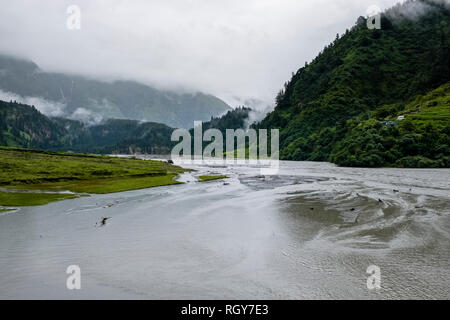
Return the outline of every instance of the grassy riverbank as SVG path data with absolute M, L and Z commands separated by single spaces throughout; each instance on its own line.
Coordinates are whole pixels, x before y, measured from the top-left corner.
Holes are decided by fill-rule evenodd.
M 0 205 L 7 206 L 26 206 L 43 205 L 54 201 L 58 201 L 68 199 L 73 199 L 79 197 L 74 194 L 48 193 L 28 193 L 6 192 L 0 192 Z M 5 209 L 4 209 L 0 209 L 0 212 L 10 211 Z
M 84 193 L 93 193 L 98 194 L 118 192 L 181 183 L 174 180 L 177 175 L 188 170 L 162 161 L 142 160 L 131 158 L 125 158 L 69 153 L 61 153 L 33 150 L 0 147 L 0 188 L 4 189 L 0 194 L 0 205 L 9 206 L 18 206 L 37 205 L 59 200 L 76 197 Z M 33 193 L 16 192 L 13 190 L 33 190 Z M 57 193 L 62 191 L 70 191 L 75 194 Z M 35 190 L 47 191 L 47 193 L 39 193 Z
M 223 175 L 219 175 L 217 176 L 200 176 L 198 177 L 199 181 L 200 182 L 204 182 L 218 180 L 225 179 L 229 177 Z

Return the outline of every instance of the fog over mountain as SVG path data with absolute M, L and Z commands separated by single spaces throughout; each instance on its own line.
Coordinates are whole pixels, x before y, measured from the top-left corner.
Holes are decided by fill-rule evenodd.
M 173 127 L 190 128 L 195 120 L 200 120 L 204 121 L 224 113 L 230 109 L 226 103 L 214 96 L 197 92 L 193 93 L 159 90 L 135 81 L 101 81 L 85 77 L 61 73 L 49 73 L 41 69 L 33 62 L 0 54 L 0 100 L 9 101 L 15 101 L 34 106 L 44 114 L 48 116 L 57 116 L 82 121 L 88 124 L 96 124 L 105 119 L 128 119 L 163 123 Z
M 286 79 L 306 61 L 310 61 L 325 45 L 335 38 L 337 31 L 343 32 L 355 22 L 355 17 L 366 14 L 367 8 L 375 4 L 383 10 L 399 1 L 393 0 L 287 0 L 275 1 L 267 0 L 229 1 L 209 0 L 133 1 L 107 0 L 94 1 L 82 0 L 59 1 L 43 0 L 38 2 L 25 0 L 7 1 L 2 0 L 0 15 L 0 52 L 30 59 L 47 72 L 76 73 L 106 80 L 135 80 L 159 89 L 168 89 L 180 91 L 199 91 L 217 96 L 233 107 L 255 98 L 262 109 L 273 104 L 274 98 Z M 69 5 L 77 5 L 81 10 L 81 30 L 69 30 L 66 24 L 68 16 L 67 9 Z

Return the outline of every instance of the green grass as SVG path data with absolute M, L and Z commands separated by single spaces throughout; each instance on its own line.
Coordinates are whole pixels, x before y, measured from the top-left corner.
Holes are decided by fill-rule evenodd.
M 38 193 L 26 193 L 0 192 L 0 204 L 4 206 L 30 206 L 43 205 L 55 201 L 77 198 L 77 195 L 72 194 Z
M 8 212 L 13 211 L 17 210 L 16 209 L 6 208 L 0 208 L 0 213 Z
M 204 182 L 216 180 L 225 179 L 229 177 L 223 175 L 219 175 L 217 176 L 199 176 L 198 179 L 199 177 L 199 182 Z
M 125 158 L 80 154 L 52 152 L 13 148 L 0 147 L 0 187 L 12 189 L 59 191 L 67 190 L 78 193 L 91 193 L 100 194 L 118 192 L 181 183 L 174 180 L 177 175 L 188 170 L 162 161 L 142 160 L 131 158 Z M 7 193 L 0 196 L 0 205 L 37 205 L 59 200 L 70 197 L 70 195 L 35 193 L 31 194 L 17 193 Z
M 445 84 L 425 95 L 419 95 L 411 102 L 406 105 L 403 110 L 397 113 L 397 115 L 404 115 L 406 119 L 412 120 L 415 124 L 424 126 L 429 123 L 439 127 L 450 126 L 450 82 Z
M 179 184 L 182 182 L 175 181 L 173 177 L 177 176 L 173 174 L 167 174 L 169 175 L 142 177 L 122 177 L 116 178 L 94 179 L 75 181 L 65 181 L 45 183 L 40 183 L 28 185 L 15 185 L 10 187 L 16 189 L 45 190 L 51 190 L 55 191 L 68 190 L 73 192 L 82 193 L 105 194 L 154 187 L 168 185 Z

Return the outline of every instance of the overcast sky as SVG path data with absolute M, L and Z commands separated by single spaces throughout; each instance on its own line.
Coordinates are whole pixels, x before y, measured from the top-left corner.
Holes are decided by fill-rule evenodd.
M 137 0 L 73 0 L 69 1 L 41 0 L 0 0 L 0 52 L 17 55 L 31 59 L 46 71 L 78 73 L 101 79 L 130 79 L 140 81 L 159 88 L 180 88 L 214 94 L 234 106 L 241 100 L 252 98 L 272 104 L 276 93 L 297 69 L 316 56 L 320 50 L 340 33 L 353 26 L 358 16 L 366 14 L 366 9 L 375 4 L 383 9 L 394 5 L 398 0 Z M 69 5 L 77 5 L 81 10 L 81 30 L 69 30 L 66 24 L 68 16 L 67 9 Z

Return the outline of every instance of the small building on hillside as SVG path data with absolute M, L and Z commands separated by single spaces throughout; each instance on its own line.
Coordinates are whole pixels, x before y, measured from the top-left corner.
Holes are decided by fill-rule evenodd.
M 404 115 L 400 115 L 399 117 L 398 115 L 397 121 L 401 121 L 405 120 L 405 116 Z
M 381 124 L 385 126 L 396 126 L 398 125 L 397 122 L 393 121 L 380 121 Z

